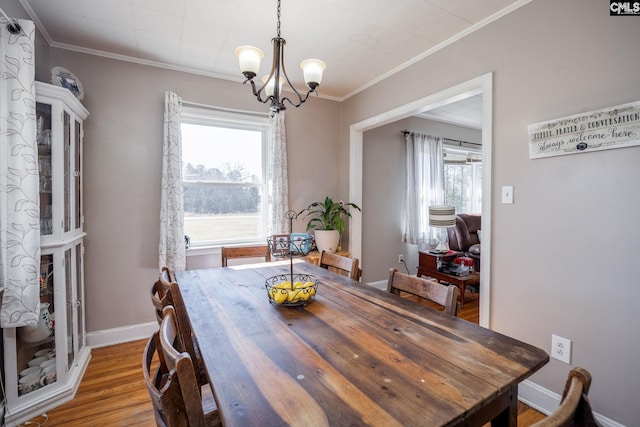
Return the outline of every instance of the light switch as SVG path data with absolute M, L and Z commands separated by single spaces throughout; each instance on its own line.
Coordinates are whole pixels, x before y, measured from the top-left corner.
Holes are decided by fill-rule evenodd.
M 513 204 L 513 186 L 502 186 L 502 203 L 505 204 Z

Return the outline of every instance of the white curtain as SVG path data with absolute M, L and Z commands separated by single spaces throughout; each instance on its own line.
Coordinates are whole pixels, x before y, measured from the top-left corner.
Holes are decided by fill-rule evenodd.
M 40 227 L 39 218 L 39 174 L 36 136 L 34 42 L 34 24 L 30 21 L 18 20 L 21 31 L 17 34 L 12 34 L 4 21 L 0 20 L 0 112 L 0 284 L 5 289 L 0 314 L 1 327 L 17 327 L 37 324 L 39 309 Z
M 270 118 L 267 153 L 267 177 L 269 197 L 271 202 L 269 206 L 268 235 L 285 233 L 289 233 L 289 220 L 286 219 L 285 214 L 289 210 L 288 195 L 287 154 L 286 144 L 285 115 L 283 111 L 277 114 L 273 114 Z
M 444 175 L 443 138 L 434 136 L 408 132 L 405 136 L 406 140 L 406 176 L 405 199 L 405 218 L 402 242 L 413 244 L 425 244 L 432 243 L 428 222 L 428 206 L 433 205 L 442 205 L 444 201 Z
M 161 197 L 160 214 L 159 268 L 165 266 L 175 271 L 183 271 L 186 267 L 186 254 L 183 219 L 184 208 L 183 202 L 181 129 L 182 100 L 175 92 L 165 92 L 164 135 L 162 163 Z

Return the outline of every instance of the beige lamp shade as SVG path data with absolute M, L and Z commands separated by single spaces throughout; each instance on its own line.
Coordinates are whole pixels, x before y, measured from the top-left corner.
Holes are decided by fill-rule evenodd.
M 264 56 L 264 53 L 258 48 L 251 46 L 241 46 L 235 49 L 235 53 L 238 58 L 240 69 L 242 73 L 249 72 L 253 73 L 254 75 L 258 73 L 260 65 L 261 60 Z
M 326 65 L 323 61 L 315 59 L 308 59 L 303 61 L 300 65 L 303 70 L 304 78 L 307 84 L 311 83 L 315 83 L 318 85 L 320 85 L 322 78 L 323 71 L 326 69 Z
M 456 222 L 455 217 L 455 207 L 449 206 L 441 206 L 435 205 L 429 207 L 429 227 L 440 227 L 444 228 L 451 227 L 455 226 Z
M 263 83 L 266 83 L 265 90 L 266 96 L 270 96 L 274 95 L 275 77 L 276 76 L 272 76 L 267 83 L 267 78 L 268 80 L 269 76 L 263 76 L 261 80 L 262 80 Z M 279 86 L 278 84 L 279 93 L 281 92 L 283 84 L 284 84 L 285 80 L 282 76 L 279 79 Z

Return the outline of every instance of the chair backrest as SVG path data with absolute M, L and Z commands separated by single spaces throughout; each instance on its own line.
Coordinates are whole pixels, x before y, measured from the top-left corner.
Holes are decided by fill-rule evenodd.
M 206 371 L 202 364 L 196 338 L 193 334 L 183 298 L 178 283 L 171 283 L 170 292 L 172 307 L 176 321 L 179 337 L 178 345 L 180 346 L 180 350 L 184 350 L 190 355 L 201 385 L 209 383 L 206 376 Z
M 350 278 L 358 281 L 360 277 L 359 262 L 358 258 L 351 258 L 324 251 L 322 251 L 319 257 L 318 264 L 319 266 L 349 277 Z
M 181 402 L 177 402 L 182 408 L 179 414 L 183 417 L 180 425 L 197 426 L 205 426 L 205 416 L 202 405 L 202 399 L 201 390 L 191 358 L 187 352 L 180 352 L 174 344 L 180 340 L 175 311 L 172 306 L 166 306 L 163 312 L 164 316 L 160 326 L 159 335 L 160 346 L 166 366 L 169 370 L 168 382 L 177 383 L 180 394 Z M 177 399 L 174 392 L 172 398 L 174 402 Z M 185 419 L 187 424 L 182 424 Z M 175 424 L 170 423 L 171 427 Z
M 163 266 L 161 269 L 160 278 L 170 283 L 175 281 L 175 277 L 173 273 L 169 268 L 170 267 Z
M 150 295 L 151 299 L 151 303 L 155 309 L 156 315 L 156 319 L 159 325 L 162 320 L 162 309 L 168 305 L 173 305 L 173 301 L 171 298 L 171 283 L 174 276 L 167 267 L 162 267 L 158 279 L 151 287 Z
M 147 388 L 153 407 L 155 420 L 158 426 L 164 427 L 184 425 L 188 425 L 183 408 L 183 399 L 176 371 L 168 369 L 162 351 L 160 351 L 160 341 L 157 331 L 149 340 L 144 350 L 142 364 L 143 372 Z M 156 355 L 158 362 L 157 368 L 154 369 L 155 365 Z
M 601 426 L 594 418 L 592 410 L 587 396 L 591 383 L 591 376 L 588 371 L 579 367 L 570 370 L 565 386 L 559 408 L 546 418 L 532 425 L 532 427 L 562 427 L 577 426 L 586 427 Z
M 404 291 L 423 298 L 443 306 L 446 313 L 454 316 L 458 316 L 458 301 L 459 289 L 454 285 L 443 285 L 434 280 L 413 276 L 399 272 L 395 268 L 391 268 L 389 274 L 387 290 L 392 293 L 399 294 L 399 291 Z
M 162 310 L 167 305 L 173 305 L 170 293 L 170 287 L 172 280 L 171 280 L 173 276 L 167 267 L 163 267 L 160 273 L 159 278 L 152 286 L 150 290 L 150 297 L 155 310 L 157 320 L 159 325 L 162 319 Z
M 264 258 L 266 262 L 271 261 L 269 246 L 265 244 L 266 245 L 248 246 L 226 247 L 221 247 L 222 266 L 227 268 L 229 259 L 246 258 Z
M 168 290 L 164 290 L 159 280 L 154 282 L 150 290 L 150 296 L 152 304 L 154 307 L 157 320 L 160 325 L 162 318 L 162 311 L 165 305 L 169 305 L 170 294 Z

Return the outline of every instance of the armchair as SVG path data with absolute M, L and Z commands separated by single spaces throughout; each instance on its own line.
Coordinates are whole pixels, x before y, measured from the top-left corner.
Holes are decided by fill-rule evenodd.
M 456 215 L 456 226 L 447 228 L 450 249 L 456 251 L 463 253 L 474 260 L 474 269 L 480 272 L 480 265 L 481 249 L 480 238 L 477 232 L 481 230 L 481 214 L 465 214 L 461 213 Z

